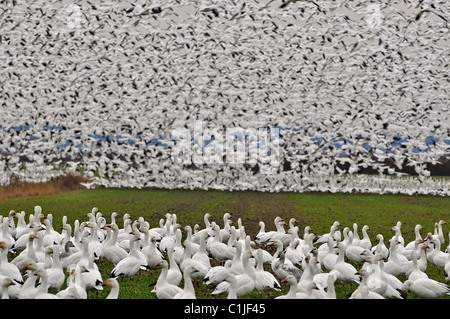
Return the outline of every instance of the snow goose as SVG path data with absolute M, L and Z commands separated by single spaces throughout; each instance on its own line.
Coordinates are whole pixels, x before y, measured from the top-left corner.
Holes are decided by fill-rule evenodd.
M 117 240 L 119 232 L 119 228 L 117 224 L 113 223 L 103 226 L 107 231 L 107 237 L 103 243 L 102 251 L 103 257 L 110 261 L 114 266 L 121 260 L 128 256 L 128 252 L 120 246 L 118 245 Z
M 320 245 L 322 244 L 326 244 L 328 240 L 328 237 L 332 237 L 339 241 L 341 240 L 340 236 L 339 227 L 341 226 L 340 222 L 336 221 L 331 225 L 330 230 L 330 232 L 317 236 L 315 240 L 314 239 L 314 244 Z
M 43 247 L 47 247 L 51 245 L 59 245 L 62 238 L 60 233 L 57 232 L 53 227 L 53 219 L 52 214 L 48 214 L 46 219 L 44 221 L 45 231 L 44 229 L 43 243 Z
M 206 239 L 208 238 L 209 234 L 206 232 L 200 232 L 194 242 L 194 236 L 192 227 L 188 225 L 184 226 L 186 227 L 183 227 L 186 232 L 186 236 L 185 238 L 191 242 L 191 250 L 192 254 L 195 254 L 198 250 L 201 242 L 204 241 L 206 245 Z M 178 247 L 174 249 L 176 253 L 177 250 L 183 250 L 183 248 L 181 244 L 182 238 L 180 238 L 175 245 Z M 182 253 L 178 252 L 174 255 L 178 254 L 181 255 Z
M 303 271 L 294 266 L 291 261 L 286 259 L 283 250 L 283 245 L 280 240 L 275 240 L 273 244 L 276 249 L 276 251 L 273 257 L 271 264 L 271 268 L 277 278 L 281 280 L 287 277 L 287 275 L 294 275 L 297 280 L 298 281 L 302 275 Z
M 221 236 L 222 239 L 224 243 L 228 242 L 228 241 L 230 237 L 230 228 L 232 224 L 231 215 L 230 213 L 226 212 L 223 216 L 223 228 L 220 228 Z
M 106 299 L 118 299 L 119 295 L 120 287 L 119 282 L 114 278 L 109 278 L 101 284 L 104 287 L 106 287 L 110 289 L 110 291 L 107 296 Z
M 394 232 L 394 236 L 391 239 L 391 240 L 395 238 L 396 238 L 398 244 L 399 244 L 404 247 L 405 245 L 405 241 L 403 236 L 402 235 L 401 229 L 402 223 L 401 221 L 398 221 L 396 225 L 391 228 L 390 230 Z
M 34 271 L 33 271 L 28 270 L 26 276 L 27 278 L 21 288 L 18 297 L 18 299 L 35 299 L 36 296 L 38 292 L 36 286 L 37 278 L 38 278 Z
M 384 242 L 384 236 L 381 234 L 377 234 L 376 238 L 377 244 L 371 248 L 371 250 L 373 254 L 377 253 L 382 255 L 384 258 L 388 258 L 389 254 L 389 250 L 386 246 Z
M 430 262 L 437 267 L 440 273 L 440 269 L 443 269 L 448 258 L 449 253 L 448 253 L 441 251 L 441 240 L 433 238 L 434 239 L 430 242 L 431 244 L 427 250 L 427 256 L 428 258 L 428 252 L 432 250 L 433 252 L 430 259 L 427 258 Z
M 27 264 L 32 261 L 34 262 L 38 262 L 38 259 L 35 253 L 34 246 L 34 242 L 36 235 L 32 234 L 29 234 L 27 249 L 21 252 L 21 253 L 11 260 L 11 263 L 15 265 L 18 269 L 22 271 Z
M 450 286 L 432 279 L 428 278 L 422 278 L 414 281 L 407 279 L 403 284 L 402 290 L 406 295 L 408 292 L 412 292 L 416 295 L 421 298 L 428 299 L 436 299 L 445 295 L 450 295 Z
M 358 246 L 359 246 L 360 242 L 360 238 L 358 232 L 358 227 L 357 223 L 353 223 L 353 245 Z
M 397 248 L 399 244 L 397 242 L 397 238 L 393 237 L 390 241 L 389 251 L 389 255 L 387 260 L 384 265 L 384 268 L 386 272 L 395 276 L 397 276 L 401 274 L 402 266 L 404 263 L 408 262 L 408 259 L 403 255 L 399 255 L 397 251 Z
M 35 296 L 35 299 L 61 299 L 56 295 L 48 292 L 48 275 L 46 270 L 42 268 L 41 268 L 37 270 L 35 274 L 40 278 L 40 284 L 37 288 L 37 292 Z
M 360 246 L 365 249 L 369 249 L 369 251 L 372 247 L 372 244 L 369 236 L 367 232 L 367 231 L 371 230 L 370 229 L 368 225 L 364 225 L 362 228 L 362 234 L 363 236 L 360 241 Z
M 129 277 L 130 279 L 141 270 L 141 264 L 142 266 L 141 260 L 138 253 L 136 249 L 135 243 L 141 239 L 135 236 L 129 241 L 129 253 L 127 257 L 119 261 L 119 262 L 112 270 L 109 276 L 113 278 L 120 277 Z
M 223 266 L 221 265 L 215 266 L 211 268 L 205 276 L 203 280 L 203 281 L 205 285 L 214 287 L 216 286 L 225 280 L 226 280 L 226 277 L 230 271 L 231 266 L 233 262 L 232 260 L 227 260 Z
M 414 251 L 412 254 L 412 268 L 409 272 L 407 278 L 408 279 L 414 281 L 418 279 L 427 278 L 428 278 L 428 275 L 423 271 L 419 268 L 418 264 L 418 260 L 417 253 Z
M 181 293 L 183 289 L 178 286 L 171 283 L 167 281 L 167 277 L 169 266 L 167 260 L 163 260 L 156 264 L 156 266 L 162 268 L 154 288 L 151 292 L 155 293 L 158 299 L 172 299 L 176 294 Z
M 443 232 L 442 226 L 447 224 L 447 222 L 443 220 L 441 220 L 437 223 L 435 223 L 435 227 L 433 235 L 432 234 L 433 240 L 437 240 L 439 241 L 441 246 L 442 246 L 445 244 L 445 240 Z
M 199 280 L 203 280 L 207 273 L 210 268 L 209 268 L 201 261 L 192 259 L 191 245 L 191 241 L 190 240 L 186 240 L 184 241 L 185 249 L 184 253 L 181 259 L 181 263 L 179 265 L 180 270 L 184 275 L 184 271 L 186 267 L 192 267 L 196 269 L 197 270 L 193 273 L 189 275 L 191 279 L 195 281 Z
M 0 275 L 0 287 L 1 299 L 11 299 L 9 289 L 10 291 L 10 287 L 16 285 L 14 281 L 8 277 L 6 276 Z
M 263 255 L 263 251 L 260 247 L 257 251 L 256 263 L 255 276 L 255 285 L 256 289 L 260 292 L 261 299 L 263 293 L 267 293 L 269 297 L 271 291 L 280 291 L 281 287 L 276 277 L 272 273 L 265 270 L 264 269 Z
M 46 269 L 47 273 L 47 279 L 48 289 L 55 289 L 59 292 L 65 280 L 65 275 L 59 256 L 59 245 L 54 245 L 48 248 L 51 249 L 52 257 L 52 264 L 50 268 Z
M 338 279 L 342 281 L 343 282 L 356 282 L 359 280 L 359 276 L 356 275 L 357 271 L 355 267 L 351 264 L 345 261 L 345 250 L 343 246 L 338 244 L 337 245 L 336 249 L 337 248 L 339 249 L 338 253 L 338 257 L 336 261 L 335 265 L 333 269 L 338 271 Z
M 195 267 L 194 267 L 190 265 L 184 268 L 183 273 L 183 277 L 184 285 L 183 290 L 173 296 L 173 299 L 196 299 L 196 295 L 195 290 L 193 283 L 192 275 L 198 271 Z
M 353 240 L 353 232 L 349 230 L 348 235 L 348 240 L 347 244 L 344 245 L 345 249 L 345 256 L 351 261 L 352 261 L 358 265 L 360 265 L 365 257 L 363 254 L 365 249 L 363 247 L 354 245 Z M 341 245 L 340 242 L 339 245 Z
M 292 240 L 288 247 L 286 248 L 285 253 L 286 258 L 291 261 L 293 265 L 297 267 L 301 267 L 302 265 L 302 261 L 304 257 L 302 250 L 297 249 L 300 243 L 300 239 L 298 238 L 294 238 L 296 239 Z
M 302 293 L 309 297 L 313 297 L 317 299 L 323 299 L 326 294 L 324 290 L 320 290 L 315 281 L 314 280 L 315 276 L 320 274 L 322 272 L 316 266 L 318 263 L 317 257 L 311 254 L 306 256 L 305 255 L 305 260 L 306 264 L 302 276 L 298 282 L 297 289 L 299 293 Z M 305 296 L 302 298 L 306 298 Z
M 222 263 L 228 259 L 229 259 L 228 252 L 228 248 L 227 244 L 223 243 L 221 239 L 220 233 L 219 226 L 215 225 L 213 229 L 214 234 L 213 239 L 210 243 L 209 246 L 209 251 L 213 258 L 219 262 Z
M 368 280 L 369 276 L 373 273 L 371 269 L 368 269 L 364 267 L 360 269 L 359 269 L 357 273 L 360 277 L 360 279 L 359 286 L 353 291 L 349 297 L 349 299 L 385 299 L 383 296 L 371 290 L 368 285 Z
M 415 239 L 405 245 L 405 250 L 414 250 L 416 246 L 416 242 L 422 242 L 423 240 L 423 239 L 420 232 L 423 228 L 424 227 L 419 224 L 417 224 L 414 229 Z
M 284 278 L 281 281 L 282 284 L 287 284 L 289 288 L 287 293 L 286 294 L 275 297 L 274 299 L 298 299 L 297 296 L 297 292 L 298 292 L 297 288 L 297 284 L 298 282 L 294 275 L 289 275 Z
M 285 248 L 290 245 L 289 244 L 291 240 L 291 235 L 287 233 L 284 227 L 286 224 L 285 220 L 280 217 L 277 217 L 274 222 L 276 228 L 276 232 L 272 234 L 271 239 L 270 237 L 269 242 L 274 242 L 275 240 L 279 240 L 283 245 L 284 249 Z
M 182 279 L 183 275 L 178 264 L 175 260 L 173 256 L 173 247 L 169 247 L 167 255 L 169 266 L 166 277 L 166 281 L 171 284 L 175 285 L 179 285 Z M 159 262 L 153 266 L 152 267 L 158 266 Z
M 271 264 L 273 257 L 267 250 L 263 249 L 262 251 L 263 257 L 263 263 L 266 264 Z M 259 248 L 254 241 L 251 241 L 249 250 L 251 251 L 252 256 L 256 258 L 257 249 Z M 300 254 L 302 253 L 301 251 Z M 298 246 L 297 247 L 298 249 Z
M 67 287 L 64 289 L 55 294 L 61 299 L 87 299 L 87 294 L 84 283 L 81 276 L 82 271 L 79 266 L 72 265 L 67 268 L 69 276 L 67 280 Z
M 203 263 L 208 269 L 208 270 L 211 269 L 211 262 L 210 260 L 211 258 L 209 254 L 206 249 L 206 239 L 207 233 L 203 233 L 198 236 L 200 236 L 199 241 L 199 246 L 197 250 L 192 256 L 192 260 L 197 260 Z M 190 245 L 192 246 L 193 244 L 191 241 Z
M 428 245 L 426 244 L 419 244 L 418 256 L 417 261 L 417 265 L 420 270 L 424 272 L 426 271 L 428 262 L 426 256 L 426 252 Z M 412 254 L 412 260 L 411 260 L 406 263 L 402 264 L 402 273 L 408 278 L 411 272 L 414 268 L 414 254 Z
M 19 212 L 21 213 L 16 213 L 17 220 L 16 229 L 15 239 L 17 240 L 19 238 L 23 235 L 29 233 L 29 227 L 28 227 L 26 222 L 25 219 L 26 212 L 24 211 Z
M 2 241 L 0 241 L 0 274 L 13 280 L 19 285 L 21 286 L 24 282 L 22 274 L 20 269 L 15 265 L 8 261 L 8 248 L 6 242 Z
M 327 241 L 328 249 L 323 255 L 323 253 L 318 255 L 319 256 L 320 256 L 319 260 L 323 267 L 329 271 L 333 270 L 336 263 L 338 257 L 336 248 L 335 247 L 334 240 L 332 237 L 328 237 Z
M 0 236 L 0 240 L 5 242 L 8 248 L 8 250 L 12 248 L 16 240 L 14 238 L 11 234 L 9 229 L 10 227 L 10 221 L 9 217 L 3 217 L 1 228 Z
M 237 298 L 245 296 L 251 293 L 255 288 L 255 269 L 251 266 L 250 261 L 251 254 L 248 250 L 244 250 L 242 254 L 242 260 L 244 268 L 244 273 L 236 275 L 230 272 L 230 274 L 234 275 L 236 280 L 236 294 Z M 224 293 L 229 291 L 229 287 L 230 283 L 225 281 L 216 286 L 212 294 L 213 295 Z

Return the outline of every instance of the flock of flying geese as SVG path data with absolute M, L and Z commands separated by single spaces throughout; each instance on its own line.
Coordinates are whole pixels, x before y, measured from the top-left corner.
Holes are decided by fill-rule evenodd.
M 0 125 L 0 185 L 8 184 L 12 175 L 30 181 L 45 181 L 61 174 L 81 172 L 91 181 L 85 186 L 185 188 L 276 191 L 388 192 L 449 195 L 449 182 L 425 178 L 430 175 L 429 166 L 448 156 L 449 144 L 448 74 L 442 71 L 448 69 L 448 7 L 442 2 L 396 0 L 370 8 L 366 1 L 304 1 L 256 0 L 241 2 L 232 0 L 100 1 L 94 0 L 72 3 L 39 0 L 23 2 L 13 0 L 0 2 L 0 54 L 4 67 L 0 68 L 2 121 Z M 256 163 L 230 164 L 225 160 L 221 163 L 180 165 L 172 157 L 176 141 L 170 138 L 173 129 L 188 129 L 193 136 L 195 121 L 202 121 L 206 128 L 224 130 L 228 128 L 280 128 L 282 141 L 279 158 L 263 157 Z M 405 167 L 412 168 L 419 178 L 387 178 L 401 174 Z M 276 163 L 277 174 L 262 174 L 263 167 Z M 370 167 L 375 174 L 361 178 L 357 173 Z M 396 166 L 387 166 L 385 160 L 392 160 Z M 367 23 L 372 17 L 380 23 Z
M 207 285 L 204 295 L 210 292 L 211 296 L 224 295 L 229 299 L 244 298 L 255 291 L 274 299 L 336 299 L 335 284 L 351 282 L 357 287 L 347 298 L 362 299 L 405 298 L 409 291 L 421 298 L 433 299 L 450 294 L 450 247 L 447 243 L 442 220 L 436 223 L 434 231 L 426 233 L 421 225 L 415 226 L 415 239 L 407 243 L 402 235 L 402 225 L 400 221 L 390 229 L 392 235 L 377 234 L 376 243 L 372 243 L 368 233 L 369 227 L 365 224 L 360 231 L 356 223 L 348 228 L 336 221 L 332 224 L 328 233 L 318 235 L 307 225 L 301 237 L 295 218 L 287 222 L 279 216 L 274 219 L 275 229 L 268 229 L 261 220 L 259 231 L 252 239 L 239 218 L 236 228 L 229 213 L 223 214 L 223 228 L 207 213 L 204 217 L 204 226 L 180 226 L 176 214 L 166 214 L 157 227 L 153 227 L 141 217 L 134 220 L 126 213 L 120 221 L 117 212 L 112 212 L 109 223 L 95 206 L 85 219 L 70 225 L 64 216 L 61 232 L 54 230 L 52 214 L 43 215 L 41 206 L 35 206 L 27 221 L 24 212 L 17 213 L 13 210 L 1 219 L 0 246 L 0 297 L 26 299 L 57 298 L 86 299 L 90 290 L 110 289 L 107 298 L 119 298 L 121 277 L 132 277 L 146 270 L 159 271 L 156 283 L 148 291 L 160 299 L 196 299 L 201 289 L 200 283 Z M 109 260 L 114 266 L 109 274 L 101 273 L 96 262 L 100 260 Z M 426 269 L 432 266 L 438 268 L 440 274 L 444 274 L 442 282 L 428 277 Z M 282 294 L 282 284 L 289 285 L 286 294 Z M 405 276 L 405 282 L 398 280 L 400 274 Z

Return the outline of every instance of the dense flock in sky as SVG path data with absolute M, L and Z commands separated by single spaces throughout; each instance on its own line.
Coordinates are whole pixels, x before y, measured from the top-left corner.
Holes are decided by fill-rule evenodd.
M 450 158 L 449 68 L 450 54 L 449 30 L 450 6 L 449 1 L 355 1 L 231 0 L 99 1 L 8 1 L 0 2 L 0 101 L 2 113 L 0 123 L 0 185 L 7 185 L 12 175 L 30 181 L 44 181 L 62 174 L 80 173 L 89 178 L 92 186 L 220 189 L 225 190 L 372 192 L 450 194 L 450 181 L 430 177 L 428 166 Z M 406 167 L 414 168 L 414 178 L 400 172 Z M 395 165 L 386 166 L 386 159 Z

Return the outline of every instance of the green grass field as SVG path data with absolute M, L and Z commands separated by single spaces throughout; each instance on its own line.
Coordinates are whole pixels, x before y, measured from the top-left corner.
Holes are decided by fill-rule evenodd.
M 380 233 L 387 239 L 393 237 L 393 232 L 389 229 L 399 221 L 403 222 L 402 231 L 406 241 L 414 240 L 414 228 L 417 223 L 425 227 L 423 234 L 434 231 L 434 223 L 442 220 L 450 221 L 450 197 L 392 195 L 311 193 L 272 193 L 183 190 L 129 189 L 99 189 L 92 190 L 80 190 L 52 196 L 13 198 L 0 200 L 0 214 L 7 215 L 10 210 L 24 211 L 28 214 L 33 212 L 33 206 L 41 205 L 44 214 L 53 214 L 55 230 L 61 226 L 63 215 L 67 216 L 68 222 L 72 224 L 76 219 L 83 221 L 94 206 L 98 207 L 109 222 L 111 213 L 115 211 L 120 214 L 129 213 L 135 218 L 142 216 L 149 222 L 152 227 L 157 227 L 160 219 L 167 213 L 176 213 L 181 226 L 198 224 L 203 227 L 203 215 L 210 212 L 214 221 L 223 226 L 222 216 L 226 212 L 231 213 L 233 222 L 241 218 L 247 232 L 252 238 L 259 230 L 258 221 L 263 220 L 266 224 L 266 231 L 274 229 L 273 219 L 277 216 L 297 219 L 301 237 L 305 226 L 312 226 L 316 235 L 328 232 L 332 223 L 337 220 L 345 227 L 352 227 L 353 223 L 357 223 L 360 230 L 365 223 L 370 226 L 369 234 L 375 246 L 375 236 Z M 155 282 L 159 271 L 144 271 L 132 280 L 126 278 L 120 280 L 120 298 L 129 299 L 156 299 L 149 285 Z M 356 284 L 350 285 L 337 282 L 336 287 L 338 298 L 344 298 L 356 288 Z M 431 265 L 426 269 L 430 277 L 444 282 L 443 272 L 438 273 L 437 268 Z M 113 265 L 106 261 L 100 261 L 99 266 L 106 280 Z M 212 298 L 205 285 L 201 284 L 198 290 L 198 298 Z M 95 292 L 90 293 L 90 298 L 104 298 L 109 291 L 105 290 L 97 295 Z M 445 224 L 446 246 L 448 242 L 449 226 Z M 246 298 L 259 298 L 257 291 Z M 406 298 L 416 298 L 411 293 Z M 225 295 L 213 298 L 225 298 Z

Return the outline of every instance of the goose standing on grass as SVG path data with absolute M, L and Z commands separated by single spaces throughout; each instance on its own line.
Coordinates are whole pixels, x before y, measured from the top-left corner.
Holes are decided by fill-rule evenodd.
M 167 256 L 168 258 L 169 268 L 168 270 L 166 279 L 168 283 L 170 283 L 174 285 L 179 285 L 183 277 L 183 275 L 180 269 L 179 265 L 175 260 L 173 256 L 173 247 L 169 247 L 168 250 Z
M 17 267 L 20 270 L 24 269 L 25 266 L 30 262 L 38 262 L 38 259 L 35 252 L 34 247 L 34 242 L 36 235 L 32 234 L 28 234 L 28 242 L 26 250 L 23 251 L 18 255 L 11 260 L 11 263 Z
M 443 220 L 441 220 L 437 223 L 435 223 L 435 227 L 433 235 L 432 234 L 433 240 L 437 240 L 439 241 L 441 246 L 444 246 L 445 242 L 445 238 L 443 232 L 442 226 L 447 224 L 447 222 Z
M 128 256 L 120 261 L 112 270 L 109 276 L 113 278 L 122 277 L 129 277 L 131 280 L 141 269 L 141 260 L 135 246 L 135 242 L 139 241 L 141 239 L 137 236 L 133 236 L 129 243 L 129 252 Z
M 0 291 L 1 299 L 11 299 L 10 296 L 10 287 L 12 287 L 15 285 L 16 285 L 14 281 L 8 277 L 0 275 Z
M 414 250 L 416 247 L 416 243 L 418 242 L 422 242 L 423 240 L 420 231 L 425 228 L 419 224 L 417 224 L 414 229 L 415 239 L 405 245 L 405 250 Z
M 65 275 L 59 256 L 59 245 L 52 245 L 54 246 L 50 247 L 52 255 L 52 264 L 50 268 L 46 269 L 47 273 L 47 277 L 48 289 L 55 289 L 59 292 L 65 280 Z
M 106 287 L 110 289 L 110 291 L 106 298 L 107 299 L 118 299 L 119 295 L 120 287 L 119 282 L 114 278 L 109 278 L 101 284 L 104 287 Z
M 345 248 L 345 255 L 349 260 L 354 262 L 355 264 L 359 266 L 363 261 L 365 257 L 363 254 L 365 249 L 363 247 L 355 245 L 353 242 L 353 233 L 352 231 L 348 231 L 348 241 L 346 245 L 344 246 Z M 341 243 L 338 244 L 341 245 Z
M 392 241 L 395 237 L 398 243 L 398 244 L 404 247 L 405 245 L 405 241 L 403 236 L 402 235 L 401 229 L 402 223 L 401 221 L 398 221 L 396 225 L 391 228 L 390 230 L 394 232 L 394 236 L 391 239 Z
M 403 255 L 399 255 L 397 251 L 398 244 L 397 239 L 398 238 L 394 237 L 390 240 L 389 253 L 389 255 L 387 260 L 384 265 L 384 268 L 386 272 L 392 275 L 397 276 L 401 274 L 402 266 L 404 263 L 408 262 L 408 259 Z
M 184 271 L 186 267 L 196 268 L 196 271 L 190 274 L 189 275 L 190 278 L 195 281 L 199 280 L 203 280 L 207 273 L 210 268 L 209 268 L 201 261 L 192 259 L 191 242 L 190 240 L 184 240 L 185 250 L 180 263 L 179 267 L 182 272 L 184 277 Z
M 207 289 L 209 286 L 214 287 L 215 287 L 222 282 L 226 280 L 227 275 L 230 273 L 230 269 L 233 262 L 232 260 L 227 260 L 223 266 L 221 265 L 215 266 L 211 268 L 205 276 L 203 280 L 203 283 L 207 285 Z
M 186 266 L 184 269 L 183 273 L 183 277 L 184 285 L 183 290 L 173 296 L 173 299 L 196 299 L 196 295 L 195 290 L 193 283 L 192 275 L 198 271 L 195 267 L 191 266 Z
M 450 295 L 450 286 L 432 279 L 428 278 L 421 278 L 423 279 L 418 279 L 414 281 L 407 279 L 403 284 L 402 290 L 406 295 L 408 292 L 412 292 L 419 297 L 426 299 L 436 299 L 441 297 L 445 295 Z
M 223 264 L 228 258 L 229 260 L 228 251 L 228 245 L 222 242 L 221 236 L 220 233 L 219 226 L 215 225 L 213 229 L 214 235 L 213 240 L 210 242 L 209 247 L 209 251 L 213 258 L 218 261 L 218 262 Z
M 294 275 L 289 275 L 282 279 L 281 282 L 283 284 L 287 284 L 289 288 L 288 287 L 288 291 L 286 294 L 275 297 L 275 299 L 301 299 L 298 297 L 297 280 Z
M 351 264 L 346 261 L 345 260 L 345 250 L 343 246 L 344 245 L 337 244 L 337 248 L 339 249 L 338 253 L 338 257 L 336 261 L 336 263 L 333 269 L 338 271 L 338 279 L 342 281 L 343 282 L 358 282 L 359 278 L 360 277 L 356 275 L 357 271 L 355 267 Z
M 381 234 L 377 234 L 376 239 L 376 241 L 378 241 L 377 245 L 376 245 L 371 248 L 371 252 L 374 254 L 376 253 L 381 254 L 384 258 L 388 258 L 389 254 L 389 250 L 386 246 L 384 242 L 384 236 Z
M 332 237 L 337 240 L 340 241 L 341 239 L 339 229 L 340 225 L 341 226 L 340 222 L 336 221 L 335 221 L 330 228 L 330 229 L 329 233 L 327 233 L 317 236 L 315 240 L 314 239 L 314 244 L 320 245 L 325 244 L 327 243 L 328 239 L 328 237 Z
M 409 272 L 407 278 L 408 279 L 412 281 L 418 280 L 419 279 L 428 278 L 428 275 L 423 271 L 419 268 L 418 264 L 418 260 L 417 253 L 414 251 L 412 254 L 412 268 Z
M 260 296 L 262 299 L 262 294 L 266 292 L 269 296 L 271 291 L 281 291 L 281 286 L 277 279 L 271 272 L 264 270 L 263 253 L 261 247 L 257 251 L 255 275 L 255 285 L 256 289 L 260 292 Z
M 18 289 L 24 282 L 24 280 L 21 271 L 17 266 L 13 264 L 8 261 L 8 248 L 6 242 L 2 241 L 0 241 L 0 274 L 13 280 L 18 284 Z
M 369 236 L 367 232 L 367 231 L 371 230 L 370 229 L 368 225 L 364 225 L 362 228 L 362 235 L 363 235 L 360 241 L 360 246 L 365 249 L 371 250 L 372 246 L 372 244 Z
M 426 256 L 426 251 L 429 245 L 425 244 L 421 244 L 417 247 L 419 247 L 418 254 L 417 253 L 418 258 L 416 259 L 417 267 L 423 272 L 425 272 L 427 268 L 428 264 L 428 262 Z M 415 266 L 414 265 L 414 260 L 410 260 L 402 265 L 402 269 L 401 272 L 408 278 L 410 274 L 413 270 Z M 411 257 L 414 258 L 414 253 L 416 253 L 414 250 Z
M 119 232 L 119 227 L 114 223 L 103 226 L 107 231 L 107 237 L 103 243 L 102 253 L 103 251 L 103 257 L 110 261 L 114 266 L 121 260 L 128 256 L 128 252 L 120 246 L 118 245 L 117 240 Z
M 255 279 L 256 281 L 255 273 L 255 269 L 251 266 L 250 261 L 251 254 L 248 250 L 244 250 L 242 254 L 242 261 L 244 269 L 244 272 L 240 274 L 234 274 L 236 279 L 236 294 L 237 298 L 245 296 L 251 293 L 255 288 Z M 225 281 L 217 285 L 215 289 L 212 293 L 214 295 L 228 292 L 230 283 Z
M 35 297 L 35 299 L 61 299 L 56 295 L 48 292 L 48 275 L 45 269 L 41 268 L 36 271 L 36 275 L 40 278 L 40 284 L 37 288 L 37 293 Z
M 302 270 L 294 266 L 291 261 L 286 259 L 283 250 L 283 245 L 280 240 L 275 240 L 273 244 L 276 249 L 276 251 L 272 258 L 271 268 L 277 278 L 281 280 L 285 278 L 289 275 L 293 275 L 298 281 L 302 275 Z
M 158 299 L 172 299 L 176 294 L 181 293 L 183 289 L 178 286 L 168 282 L 167 277 L 169 266 L 168 262 L 165 260 L 161 260 L 156 266 L 161 268 L 161 271 L 154 288 L 151 292 L 155 293 Z
M 318 255 L 322 257 L 320 257 L 319 260 L 323 266 L 323 267 L 329 271 L 333 270 L 336 263 L 338 257 L 336 247 L 335 249 L 334 239 L 330 236 L 327 240 L 328 250 L 321 254 Z
M 67 287 L 55 294 L 61 299 L 87 299 L 87 294 L 84 283 L 83 283 L 81 275 L 82 271 L 79 266 L 72 265 L 67 268 L 69 276 L 67 280 Z

